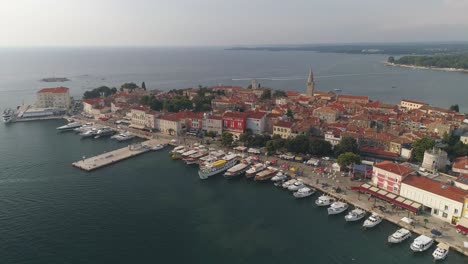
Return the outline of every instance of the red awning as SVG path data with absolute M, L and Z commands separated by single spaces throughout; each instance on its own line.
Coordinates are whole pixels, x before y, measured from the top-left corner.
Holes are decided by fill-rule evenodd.
M 468 228 L 464 226 L 460 225 L 457 225 L 456 228 L 461 231 L 465 233 L 468 233 Z
M 381 199 L 396 205 L 412 212 L 415 213 L 418 211 L 418 208 L 412 207 L 412 206 L 401 202 L 386 196 L 377 192 L 375 192 L 367 188 L 360 186 L 358 187 L 353 187 L 352 189 L 356 190 L 357 189 L 362 192 L 367 193 L 368 193 Z

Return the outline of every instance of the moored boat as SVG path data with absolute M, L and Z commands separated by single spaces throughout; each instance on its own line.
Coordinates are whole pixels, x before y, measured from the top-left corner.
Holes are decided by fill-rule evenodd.
M 81 123 L 77 122 L 71 122 L 66 125 L 62 126 L 56 128 L 56 130 L 62 131 L 66 131 L 73 130 L 74 129 L 82 126 Z
M 108 136 L 112 136 L 114 134 L 114 130 L 108 127 L 106 127 L 99 129 L 96 133 L 96 134 L 94 138 L 96 139 Z
M 380 215 L 374 213 L 364 221 L 363 226 L 363 227 L 367 228 L 371 228 L 376 226 L 381 223 L 383 219 Z
M 303 187 L 293 193 L 293 196 L 296 198 L 304 198 L 313 195 L 315 193 L 315 189 L 314 189 L 307 187 Z
M 96 136 L 97 130 L 98 129 L 93 128 L 89 130 L 87 130 L 79 134 L 80 137 L 83 138 L 87 138 Z
M 269 166 L 264 170 L 256 174 L 254 179 L 256 180 L 254 181 L 263 181 L 267 180 L 271 178 L 277 173 L 278 169 Z
M 365 217 L 366 213 L 367 212 L 359 208 L 356 208 L 351 211 L 344 217 L 347 222 L 351 222 L 358 221 Z
M 409 238 L 410 236 L 411 238 L 411 232 L 408 230 L 404 228 L 400 228 L 402 229 L 399 229 L 391 235 L 388 238 L 388 242 L 391 243 L 395 244 L 400 243 Z
M 289 177 L 282 171 L 279 171 L 276 175 L 271 178 L 271 180 L 275 182 L 285 180 Z
M 302 181 L 298 180 L 288 187 L 289 192 L 290 191 L 294 191 L 293 192 L 297 191 L 302 188 L 306 186 L 305 185 Z
M 136 136 L 134 135 L 127 131 L 127 132 L 122 133 L 112 136 L 111 138 L 121 142 L 124 141 L 132 139 Z
M 316 199 L 315 203 L 316 205 L 321 207 L 326 206 L 328 206 L 335 202 L 336 200 L 335 198 L 328 196 L 324 194 L 322 195 Z
M 249 164 L 245 162 L 240 162 L 240 163 L 228 169 L 223 175 L 226 178 L 233 178 L 241 175 L 246 172 L 249 168 Z
M 439 243 L 437 246 L 436 250 L 432 253 L 433 258 L 437 261 L 438 260 L 442 260 L 446 258 L 449 252 L 449 247 L 447 244 L 443 243 Z
M 246 171 L 245 175 L 247 178 L 251 178 L 253 177 L 258 173 L 266 169 L 266 165 L 262 163 L 258 163 L 253 165 L 252 164 L 251 168 L 250 168 Z
M 425 251 L 431 247 L 433 245 L 434 241 L 433 239 L 424 235 L 420 235 L 414 240 L 410 247 L 413 252 L 421 252 Z
M 290 186 L 294 184 L 294 183 L 298 181 L 296 179 L 292 179 L 290 180 L 289 180 L 283 183 L 282 186 L 284 189 L 288 189 L 289 187 Z
M 229 154 L 224 157 L 223 158 L 211 163 L 201 166 L 198 172 L 200 179 L 206 179 L 209 177 L 225 171 L 232 167 L 237 163 L 238 159 L 237 160 L 237 155 L 233 154 Z
M 159 144 L 155 145 L 155 146 L 151 148 L 151 150 L 156 151 L 162 150 L 162 149 L 166 146 L 162 144 Z
M 328 215 L 332 215 L 339 214 L 347 210 L 349 206 L 348 204 L 343 202 L 338 201 L 333 203 L 327 209 Z
M 11 123 L 9 122 L 13 121 L 13 119 L 15 115 L 15 111 L 13 109 L 9 108 L 8 108 L 4 110 L 2 116 L 2 121 L 5 123 Z

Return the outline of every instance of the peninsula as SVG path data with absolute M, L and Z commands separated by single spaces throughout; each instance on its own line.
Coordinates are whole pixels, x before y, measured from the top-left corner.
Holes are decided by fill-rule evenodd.
M 394 66 L 398 66 L 415 68 L 432 69 L 436 70 L 468 72 L 468 52 L 463 54 L 452 55 L 448 54 L 429 56 L 413 56 L 415 55 L 401 57 L 398 59 L 396 59 L 392 56 L 388 57 L 387 64 Z

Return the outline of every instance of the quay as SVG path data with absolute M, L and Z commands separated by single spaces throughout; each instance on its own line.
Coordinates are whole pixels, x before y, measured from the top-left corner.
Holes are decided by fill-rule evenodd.
M 169 143 L 162 140 L 151 139 L 153 140 L 148 140 L 141 143 L 132 145 L 102 154 L 89 158 L 74 162 L 72 165 L 83 170 L 88 172 L 110 165 L 142 154 L 151 151 L 151 148 L 159 144 L 165 144 Z

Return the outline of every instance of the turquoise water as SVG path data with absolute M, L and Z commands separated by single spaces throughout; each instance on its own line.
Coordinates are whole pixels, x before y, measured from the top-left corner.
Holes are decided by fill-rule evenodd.
M 194 167 L 187 167 L 179 161 L 172 161 L 166 151 L 149 153 L 87 174 L 73 167 L 71 163 L 81 158 L 127 145 L 104 139 L 81 139 L 73 133 L 57 133 L 54 129 L 64 121 L 47 121 L 6 125 L 0 124 L 0 249 L 1 263 L 232 263 L 389 263 L 432 263 L 431 250 L 421 254 L 410 253 L 409 241 L 392 247 L 386 244 L 386 237 L 398 228 L 386 221 L 372 230 L 363 230 L 358 223 L 345 223 L 342 215 L 328 217 L 324 208 L 316 208 L 313 203 L 314 199 L 295 200 L 290 193 L 269 184 L 261 184 L 243 179 L 227 180 L 222 177 L 213 177 L 205 181 L 199 180 Z M 452 251 L 446 263 L 466 263 L 468 259 Z

